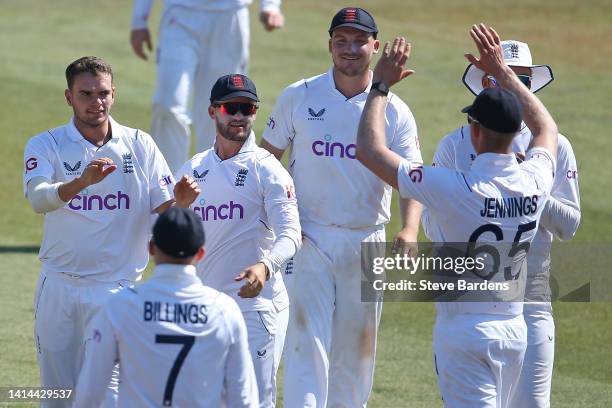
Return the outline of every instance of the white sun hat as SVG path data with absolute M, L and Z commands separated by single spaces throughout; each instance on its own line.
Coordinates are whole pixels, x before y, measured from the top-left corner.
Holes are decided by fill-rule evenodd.
M 501 41 L 502 50 L 505 62 L 510 66 L 531 68 L 532 75 L 531 82 L 531 90 L 535 93 L 549 84 L 554 79 L 552 69 L 547 65 L 532 65 L 532 57 L 528 45 L 525 43 L 514 40 Z M 471 64 L 465 70 L 462 80 L 465 86 L 473 93 L 477 96 L 483 89 L 482 82 L 482 78 L 485 73 Z

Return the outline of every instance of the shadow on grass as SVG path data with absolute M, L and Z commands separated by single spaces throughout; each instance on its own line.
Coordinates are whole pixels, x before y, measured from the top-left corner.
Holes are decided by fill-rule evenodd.
M 38 246 L 4 246 L 0 245 L 0 254 L 5 253 L 30 253 L 34 254 L 39 252 L 40 247 Z

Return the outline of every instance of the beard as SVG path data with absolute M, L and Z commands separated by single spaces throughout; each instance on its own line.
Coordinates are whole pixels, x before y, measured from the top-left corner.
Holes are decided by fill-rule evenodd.
M 237 142 L 244 142 L 249 136 L 251 132 L 252 125 L 247 122 L 241 122 L 233 121 L 227 124 L 224 124 L 217 120 L 216 122 L 217 133 L 227 140 Z M 243 126 L 243 130 L 239 130 L 231 125 L 233 124 L 239 124 Z

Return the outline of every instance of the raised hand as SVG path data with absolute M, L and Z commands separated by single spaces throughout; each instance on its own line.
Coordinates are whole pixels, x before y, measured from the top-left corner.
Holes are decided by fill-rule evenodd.
M 174 193 L 176 204 L 176 206 L 183 208 L 188 208 L 196 199 L 201 192 L 197 182 L 193 178 L 186 175 L 183 175 L 181 179 L 175 184 L 174 189 Z
M 115 171 L 117 167 L 110 158 L 100 158 L 92 160 L 87 166 L 81 175 L 78 179 L 82 186 L 84 188 L 93 184 L 96 184 L 103 180 L 106 176 Z
M 466 59 L 475 66 L 485 72 L 496 76 L 504 70 L 507 66 L 504 60 L 503 53 L 500 43 L 500 38 L 496 31 L 491 27 L 487 27 L 482 22 L 478 25 L 473 25 L 470 31 L 470 35 L 474 41 L 480 55 L 478 59 L 471 54 L 465 54 Z
M 404 68 L 410 55 L 411 49 L 411 44 L 406 42 L 405 37 L 396 37 L 392 45 L 388 41 L 384 47 L 383 52 L 374 70 L 373 77 L 373 82 L 381 81 L 389 87 L 409 76 L 413 74 L 414 70 Z

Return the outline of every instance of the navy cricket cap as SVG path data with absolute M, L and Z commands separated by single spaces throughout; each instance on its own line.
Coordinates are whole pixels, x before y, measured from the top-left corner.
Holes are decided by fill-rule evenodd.
M 511 91 L 498 87 L 486 89 L 476 96 L 473 104 L 462 109 L 462 113 L 467 113 L 471 118 L 490 130 L 502 133 L 514 133 L 519 130 L 522 122 L 521 105 L 516 95 Z
M 374 19 L 370 13 L 363 9 L 358 7 L 346 7 L 337 12 L 333 18 L 329 30 L 330 37 L 334 30 L 340 27 L 352 27 L 367 32 L 372 33 L 375 39 L 378 32 L 378 29 Z
M 220 77 L 213 86 L 211 92 L 210 101 L 211 103 L 223 101 L 242 96 L 253 100 L 254 101 L 259 102 L 255 85 L 247 76 L 240 74 L 232 74 Z
M 205 240 L 204 232 L 201 220 L 191 210 L 176 207 L 172 207 L 159 216 L 153 228 L 153 241 L 158 248 L 164 253 L 175 258 L 186 258 L 195 255 L 204 244 Z

